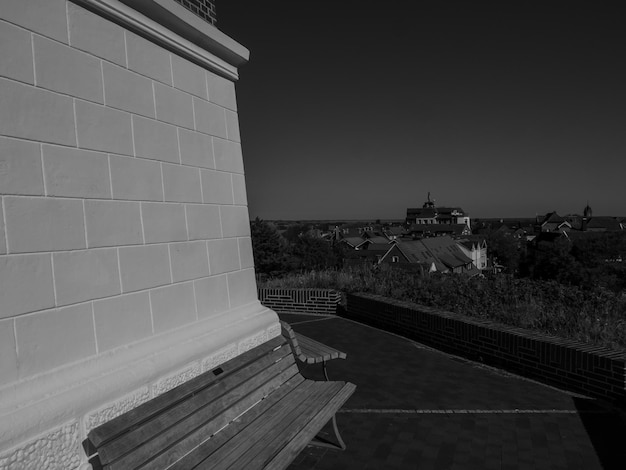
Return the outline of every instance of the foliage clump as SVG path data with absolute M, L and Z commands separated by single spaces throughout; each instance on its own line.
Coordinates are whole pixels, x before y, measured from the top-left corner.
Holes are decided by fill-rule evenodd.
M 251 224 L 251 234 L 256 273 L 263 279 L 280 276 L 291 272 L 336 268 L 342 264 L 343 258 L 342 247 L 328 242 L 311 234 L 306 226 L 294 225 L 282 234 L 272 224 L 257 218 Z
M 280 278 L 270 279 L 260 283 L 259 287 L 286 288 L 330 288 L 346 293 L 366 292 L 484 319 L 562 337 L 617 349 L 626 348 L 626 297 L 601 288 L 585 289 L 547 280 L 539 281 L 527 278 L 515 278 L 510 275 L 469 278 L 461 275 L 435 274 L 424 276 L 395 269 L 360 267 L 356 268 L 319 270 L 302 273 L 293 273 Z

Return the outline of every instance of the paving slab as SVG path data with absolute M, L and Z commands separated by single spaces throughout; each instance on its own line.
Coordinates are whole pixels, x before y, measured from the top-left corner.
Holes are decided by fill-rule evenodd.
M 327 363 L 330 379 L 350 381 L 357 385 L 356 391 L 336 416 L 339 428 L 348 448 L 344 452 L 308 446 L 290 466 L 290 470 L 353 469 L 619 469 L 626 468 L 626 446 L 621 442 L 626 434 L 625 414 L 586 397 L 570 393 L 490 367 L 438 351 L 402 337 L 339 317 L 296 314 L 279 314 L 296 331 L 347 353 L 347 360 L 334 360 Z M 305 377 L 324 380 L 320 365 L 305 365 L 300 368 Z M 330 438 L 333 430 L 327 425 L 321 433 Z

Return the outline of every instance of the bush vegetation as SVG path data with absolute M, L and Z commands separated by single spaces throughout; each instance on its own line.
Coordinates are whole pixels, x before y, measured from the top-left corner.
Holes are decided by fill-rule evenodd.
M 539 281 L 527 278 L 517 278 L 507 275 L 468 278 L 460 275 L 434 274 L 423 276 L 395 269 L 362 267 L 356 268 L 318 270 L 302 273 L 291 273 L 279 278 L 261 280 L 259 287 L 288 288 L 330 288 L 346 293 L 366 292 L 437 308 L 562 337 L 617 349 L 626 349 L 626 297 L 601 288 L 585 289 L 548 280 Z

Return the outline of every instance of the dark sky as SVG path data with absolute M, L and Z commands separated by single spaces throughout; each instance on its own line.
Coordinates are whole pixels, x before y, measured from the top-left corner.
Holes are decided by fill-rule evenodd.
M 402 219 L 408 207 L 421 206 L 429 190 L 438 205 L 460 206 L 473 217 L 529 217 L 555 210 L 562 214 L 581 213 L 588 200 L 596 215 L 626 215 L 626 16 L 597 2 L 513 1 L 330 0 L 322 1 L 222 0 L 217 3 L 218 28 L 250 50 L 250 62 L 241 68 L 237 91 L 250 214 L 266 219 Z

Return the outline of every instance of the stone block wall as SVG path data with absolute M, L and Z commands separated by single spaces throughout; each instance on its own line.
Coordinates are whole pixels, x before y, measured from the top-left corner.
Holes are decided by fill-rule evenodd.
M 403 336 L 444 351 L 482 362 L 565 389 L 617 403 L 626 404 L 626 357 L 623 353 L 574 341 L 562 339 L 436 309 L 368 294 L 347 294 L 347 317 Z
M 341 301 L 341 293 L 330 289 L 292 289 L 258 288 L 258 295 L 260 302 L 265 306 L 279 313 L 298 313 L 321 314 L 336 314 L 338 306 Z
M 230 51 L 227 60 L 191 41 L 199 36 L 197 24 L 173 31 L 117 0 L 3 0 L 0 10 L 0 304 L 0 469 L 28 467 L 47 457 L 37 450 L 28 464 L 16 457 L 48 441 L 45 433 L 73 432 L 72 456 L 65 458 L 66 450 L 52 449 L 59 463 L 49 468 L 75 468 L 76 446 L 88 431 L 89 416 L 102 407 L 122 411 L 123 396 L 152 396 L 181 371 L 201 371 L 203 361 L 225 360 L 281 332 L 275 315 L 257 301 L 235 87 L 238 66 L 226 62 L 246 50 L 208 24 L 201 32 Z

